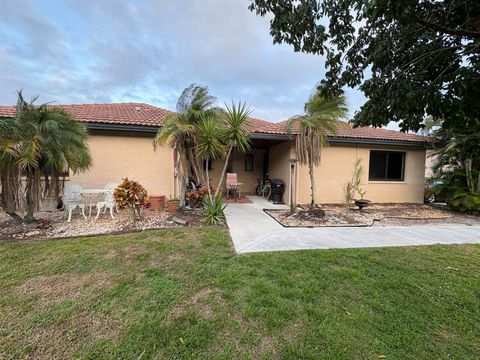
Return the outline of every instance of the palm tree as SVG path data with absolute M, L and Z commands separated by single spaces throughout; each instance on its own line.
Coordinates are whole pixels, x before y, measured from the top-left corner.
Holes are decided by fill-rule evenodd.
M 17 125 L 14 119 L 3 119 L 0 123 L 0 185 L 1 189 L 0 198 L 0 206 L 4 211 L 18 222 L 22 222 L 22 218 L 15 212 L 20 205 L 19 201 L 20 195 L 20 185 L 21 181 L 20 176 L 20 172 L 15 160 L 18 155 L 18 146 L 16 146 L 15 134 L 17 130 Z
M 305 114 L 295 116 L 288 120 L 286 124 L 287 131 L 291 134 L 293 130 L 296 134 L 296 149 L 297 159 L 300 164 L 308 166 L 311 185 L 311 208 L 313 209 L 317 206 L 316 197 L 315 166 L 320 165 L 323 146 L 327 144 L 327 135 L 335 135 L 340 120 L 347 116 L 348 110 L 345 97 L 341 96 L 332 98 L 326 98 L 320 94 L 320 90 L 316 90 L 310 97 L 308 101 L 304 106 Z
M 54 193 L 57 197 L 61 191 L 60 180 L 65 169 L 69 169 L 74 172 L 86 170 L 92 161 L 87 144 L 87 132 L 85 126 L 74 120 L 72 116 L 60 109 L 45 105 L 35 106 L 36 97 L 28 104 L 24 99 L 21 91 L 19 91 L 15 118 L 8 121 L 8 125 L 1 128 L 2 133 L 0 137 L 3 144 L 0 148 L 0 156 L 3 160 L 0 165 L 5 183 L 17 181 L 16 185 L 7 186 L 7 193 L 3 198 L 15 196 L 11 192 L 20 187 L 20 177 L 14 180 L 15 175 L 22 174 L 26 177 L 25 188 L 26 205 L 27 211 L 24 219 L 28 222 L 34 221 L 34 211 L 38 206 L 42 193 L 42 184 L 45 195 Z
M 195 154 L 195 147 L 197 143 L 196 129 L 202 117 L 210 115 L 214 116 L 220 114 L 222 110 L 214 106 L 216 98 L 212 96 L 208 93 L 208 88 L 196 84 L 192 84 L 184 89 L 177 102 L 177 113 L 171 114 L 167 117 L 163 126 L 159 130 L 154 140 L 154 148 L 160 145 L 167 144 L 176 150 L 177 154 L 177 166 L 179 174 L 180 190 L 180 197 L 181 205 L 183 205 L 186 185 L 188 178 L 193 177 L 198 184 L 205 182 L 199 159 Z
M 234 148 L 242 152 L 244 152 L 250 148 L 249 131 L 250 122 L 248 116 L 252 113 L 250 109 L 246 107 L 246 103 L 238 103 L 238 105 L 232 102 L 231 108 L 225 104 L 227 111 L 224 117 L 224 121 L 222 135 L 223 141 L 227 144 L 228 149 L 224 164 L 215 194 L 217 197 L 221 188 L 231 154 Z
M 198 124 L 197 129 L 197 137 L 198 143 L 195 150 L 198 157 L 205 160 L 205 167 L 207 183 L 207 187 L 210 200 L 212 200 L 209 171 L 209 162 L 216 159 L 224 157 L 225 151 L 225 146 L 222 137 L 222 133 L 219 122 L 217 117 L 213 115 L 204 115 Z M 215 196 L 217 196 L 216 192 Z

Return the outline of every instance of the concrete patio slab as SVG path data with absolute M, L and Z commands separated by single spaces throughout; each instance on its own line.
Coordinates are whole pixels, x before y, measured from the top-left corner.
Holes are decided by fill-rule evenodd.
M 252 204 L 228 204 L 225 213 L 232 240 L 237 253 L 243 253 L 290 250 L 314 249 L 351 248 L 403 246 L 443 244 L 453 244 L 480 243 L 480 226 L 450 225 L 392 226 L 386 227 L 304 228 L 285 228 L 265 213 L 262 209 L 289 208 L 284 205 L 274 205 L 259 197 L 251 197 Z

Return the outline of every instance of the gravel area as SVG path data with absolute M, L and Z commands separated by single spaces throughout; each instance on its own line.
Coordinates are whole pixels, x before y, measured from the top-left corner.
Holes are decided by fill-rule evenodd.
M 94 220 L 94 216 L 86 220 L 76 212 L 69 224 L 65 219 L 60 219 L 62 212 L 40 212 L 36 213 L 37 222 L 30 224 L 19 224 L 13 221 L 9 216 L 0 211 L 0 241 L 6 241 L 29 240 L 33 241 L 51 238 L 61 238 L 119 233 L 146 230 L 147 229 L 168 228 L 186 226 L 197 226 L 204 225 L 203 218 L 200 210 L 179 211 L 173 215 L 163 211 L 157 211 L 147 210 L 143 212 L 143 217 L 140 221 L 134 222 L 129 211 L 121 211 L 116 215 L 115 219 L 111 219 L 109 214 L 102 215 L 98 220 Z
M 362 210 L 355 208 L 348 208 L 343 205 L 332 205 L 322 205 L 321 209 L 325 211 L 325 216 L 321 217 L 310 214 L 306 207 L 300 207 L 294 214 L 290 214 L 290 210 L 265 210 L 265 212 L 285 227 L 338 227 L 361 226 L 397 226 L 443 224 L 453 224 L 480 225 L 480 216 L 462 214 L 449 211 L 435 206 L 423 204 L 374 204 Z

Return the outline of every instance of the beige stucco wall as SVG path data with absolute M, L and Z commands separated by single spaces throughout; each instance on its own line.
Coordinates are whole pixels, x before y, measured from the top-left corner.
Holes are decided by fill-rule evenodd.
M 259 178 L 262 178 L 263 168 L 263 159 L 265 150 L 261 149 L 252 149 L 246 153 L 253 154 L 254 167 L 253 165 L 253 171 L 245 171 L 245 155 L 246 154 L 234 151 L 231 156 L 231 171 L 237 174 L 238 181 L 242 183 L 241 190 L 242 193 L 253 193 L 255 185 L 257 184 Z M 225 160 L 215 160 L 212 165 L 211 175 L 212 181 L 212 185 L 217 186 Z M 222 185 L 222 191 L 225 192 L 225 179 Z
M 154 151 L 152 144 L 152 136 L 130 136 L 120 133 L 113 134 L 91 134 L 88 142 L 93 161 L 88 172 L 70 175 L 70 183 L 77 183 L 86 188 L 103 188 L 107 183 L 114 182 L 120 183 L 122 178 L 126 177 L 137 181 L 145 187 L 149 194 L 162 194 L 167 196 L 174 195 L 174 175 L 173 152 L 170 147 L 161 147 Z
M 354 162 L 357 158 L 361 159 L 364 172 L 362 186 L 367 192 L 364 198 L 380 203 L 392 202 L 419 203 L 423 202 L 425 162 L 425 149 L 391 147 L 334 145 L 324 147 L 321 165 L 316 168 L 317 189 L 316 194 L 318 203 L 340 203 L 344 202 L 343 188 L 345 184 L 352 176 Z M 405 166 L 405 178 L 404 182 L 388 181 L 368 181 L 369 156 L 372 149 L 380 150 L 406 151 Z M 298 166 L 297 173 L 297 203 L 310 203 L 310 185 L 308 167 Z
M 291 159 L 293 155 L 293 146 L 291 141 L 286 141 L 274 146 L 269 149 L 269 176 L 271 179 L 278 178 L 282 179 L 285 182 L 286 186 L 284 195 L 283 200 L 286 204 L 290 204 L 290 189 L 291 185 L 290 172 L 290 164 L 289 159 Z

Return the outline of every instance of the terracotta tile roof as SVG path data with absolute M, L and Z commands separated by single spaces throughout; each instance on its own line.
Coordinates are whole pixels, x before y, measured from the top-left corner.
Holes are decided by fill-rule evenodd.
M 63 109 L 71 114 L 76 120 L 84 122 L 101 123 L 125 125 L 154 126 L 161 126 L 165 118 L 171 111 L 167 110 L 143 103 L 116 103 L 112 104 L 89 104 L 67 105 L 54 105 Z M 11 117 L 15 115 L 15 106 L 0 106 L 0 117 Z
M 249 118 L 250 126 L 248 127 L 249 131 L 254 132 L 256 132 L 256 130 L 273 124 L 272 122 L 255 118 Z
M 68 105 L 55 105 L 67 111 L 79 121 L 94 123 L 100 123 L 124 125 L 149 126 L 157 127 L 162 125 L 167 115 L 174 112 L 143 103 L 115 103 L 113 104 L 90 104 Z M 411 142 L 426 142 L 427 138 L 417 135 L 379 128 L 366 127 L 354 128 L 346 122 L 342 122 L 335 137 L 336 138 L 366 139 Z M 277 123 L 273 123 L 268 121 L 254 118 L 250 118 L 251 125 L 248 129 L 254 133 L 263 134 L 274 134 L 283 135 L 287 134 L 285 127 L 285 121 Z M 0 117 L 13 117 L 15 114 L 15 106 L 0 106 Z
M 383 140 L 405 142 L 417 142 L 424 143 L 428 141 L 426 137 L 419 135 L 381 128 L 363 127 L 353 128 L 349 123 L 343 122 L 339 122 L 341 123 L 337 131 L 337 134 L 333 137 L 338 138 L 365 139 L 372 140 Z M 287 132 L 285 126 L 287 121 L 283 121 L 278 123 L 270 123 L 262 127 L 255 129 L 256 134 L 257 133 L 285 135 Z M 299 130 L 292 127 L 292 133 L 294 134 Z

